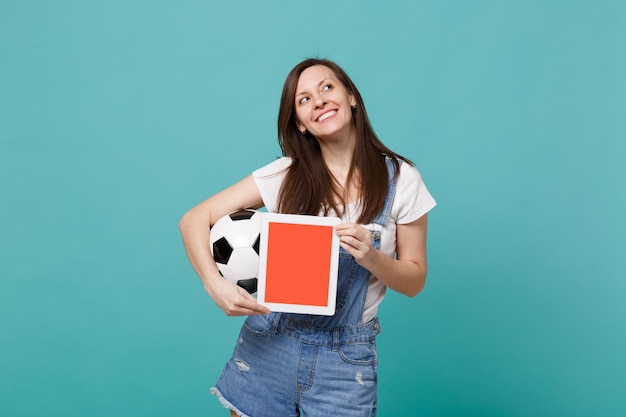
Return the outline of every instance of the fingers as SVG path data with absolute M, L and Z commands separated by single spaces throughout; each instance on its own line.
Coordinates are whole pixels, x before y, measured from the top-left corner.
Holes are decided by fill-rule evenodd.
M 254 315 L 269 314 L 271 311 L 268 309 L 255 302 L 256 303 L 244 303 L 231 306 L 226 306 L 223 310 L 227 316 L 235 316 Z
M 335 230 L 340 239 L 340 245 L 354 257 L 359 262 L 367 257 L 372 248 L 371 237 L 371 233 L 365 227 L 355 224 L 340 224 L 335 226 Z
M 339 224 L 335 226 L 335 230 L 337 234 L 340 238 L 346 236 L 351 236 L 361 240 L 365 237 L 369 237 L 369 232 L 363 227 L 356 224 Z
M 244 289 L 239 290 L 243 298 L 243 300 L 240 305 L 244 309 L 248 311 L 246 314 L 248 315 L 253 314 L 267 314 L 272 313 L 270 309 L 258 303 L 256 299 Z
M 228 316 L 236 316 L 266 314 L 272 312 L 268 308 L 258 303 L 257 300 L 244 289 L 232 283 L 227 281 L 220 277 L 216 285 L 209 294 L 214 300 L 220 309 Z
M 227 316 L 232 316 L 253 315 L 264 314 L 268 314 L 272 311 L 266 307 L 258 303 L 257 300 L 244 289 L 239 288 L 237 296 L 233 297 L 232 303 L 228 303 L 223 309 Z
M 334 226 L 337 233 L 345 233 L 349 231 L 355 231 L 353 230 L 363 229 L 363 227 L 358 225 L 354 223 L 341 223 Z
M 343 236 L 341 237 L 340 238 L 340 245 L 345 248 L 344 249 L 348 250 L 348 248 L 359 249 L 365 245 L 359 240 L 351 236 Z
M 370 245 L 371 237 L 370 232 L 365 228 L 361 226 L 354 224 L 340 224 L 335 227 L 336 234 L 339 236 L 341 242 L 345 244 L 349 245 L 353 247 L 358 247 L 363 245 L 368 246 Z

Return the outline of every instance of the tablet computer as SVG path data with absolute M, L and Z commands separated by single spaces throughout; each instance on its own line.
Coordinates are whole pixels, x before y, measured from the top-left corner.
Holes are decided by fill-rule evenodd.
M 263 213 L 261 224 L 261 235 L 259 251 L 260 260 L 258 282 L 257 301 L 273 311 L 325 315 L 334 315 L 335 309 L 339 252 L 339 239 L 333 227 L 341 221 L 338 217 L 328 217 L 272 213 Z

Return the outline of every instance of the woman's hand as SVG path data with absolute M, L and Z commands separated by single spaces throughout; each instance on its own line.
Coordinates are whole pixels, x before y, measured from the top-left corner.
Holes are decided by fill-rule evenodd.
M 372 245 L 372 241 L 371 232 L 363 226 L 352 223 L 343 223 L 335 226 L 335 231 L 340 239 L 340 245 L 355 258 L 355 261 L 360 265 L 365 267 L 373 261 L 378 252 Z
M 268 308 L 258 303 L 257 300 L 244 289 L 229 281 L 220 276 L 212 279 L 211 284 L 205 286 L 206 290 L 217 305 L 227 316 L 237 316 L 250 315 L 267 314 L 271 312 Z

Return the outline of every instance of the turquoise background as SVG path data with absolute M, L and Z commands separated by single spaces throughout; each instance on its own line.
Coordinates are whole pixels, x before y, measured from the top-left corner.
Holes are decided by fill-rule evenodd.
M 208 394 L 233 346 L 242 319 L 225 317 L 207 296 L 186 259 L 177 228 L 179 217 L 191 206 L 279 156 L 275 127 L 280 93 L 285 76 L 296 63 L 309 56 L 329 57 L 344 67 L 362 91 L 375 131 L 389 147 L 414 160 L 439 204 L 430 217 L 428 283 L 415 300 L 391 293 L 381 307 L 379 416 L 626 416 L 626 269 L 624 265 L 626 193 L 626 6 L 621 1 L 220 1 L 0 1 L 0 416 L 226 416 L 216 399 Z

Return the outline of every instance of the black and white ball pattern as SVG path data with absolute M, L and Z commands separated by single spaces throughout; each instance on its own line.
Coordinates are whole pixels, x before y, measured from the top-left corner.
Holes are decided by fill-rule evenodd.
M 243 288 L 251 294 L 257 293 L 257 279 L 259 268 L 259 251 L 262 213 L 251 209 L 243 209 L 220 218 L 213 226 L 210 231 L 210 246 L 212 254 L 223 277 Z

